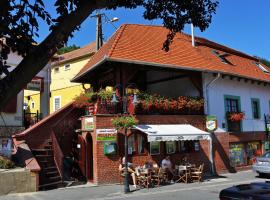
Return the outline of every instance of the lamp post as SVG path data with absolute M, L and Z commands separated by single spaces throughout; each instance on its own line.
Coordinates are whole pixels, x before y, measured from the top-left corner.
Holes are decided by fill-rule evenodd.
M 125 138 L 125 145 L 124 143 L 125 152 L 124 150 L 125 156 L 125 160 L 124 167 L 125 165 L 124 172 L 124 193 L 128 193 L 130 192 L 129 183 L 128 165 L 128 142 L 127 129 L 125 126 L 124 130 Z M 125 88 L 123 88 L 123 93 L 122 97 L 123 101 L 123 114 L 127 114 L 127 101 L 128 97 L 125 91 Z M 133 97 L 133 101 L 132 102 L 135 106 L 138 102 L 137 94 L 134 91 Z M 110 101 L 114 104 L 116 104 L 120 101 L 118 101 L 116 96 L 116 92 L 113 93 L 112 101 Z

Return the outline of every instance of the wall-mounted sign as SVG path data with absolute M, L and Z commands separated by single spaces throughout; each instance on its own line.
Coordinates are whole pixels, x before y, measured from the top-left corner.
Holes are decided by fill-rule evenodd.
M 97 129 L 96 132 L 97 137 L 97 141 L 116 141 L 117 139 L 117 130 L 115 129 Z
M 27 90 L 38 91 L 43 92 L 43 85 L 44 79 L 40 77 L 34 77 L 31 81 L 31 82 L 27 84 L 26 89 Z
M 83 129 L 85 130 L 92 131 L 94 128 L 94 118 L 92 117 L 84 117 L 83 120 Z
M 114 142 L 105 142 L 104 145 L 104 154 L 107 155 L 113 155 L 117 153 L 117 144 Z
M 206 121 L 206 127 L 207 131 L 212 132 L 216 130 L 217 128 L 217 120 L 216 116 L 207 116 Z

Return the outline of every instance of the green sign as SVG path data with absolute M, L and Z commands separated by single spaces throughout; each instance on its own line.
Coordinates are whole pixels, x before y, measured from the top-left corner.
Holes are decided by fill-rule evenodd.
M 217 120 L 216 116 L 207 116 L 206 121 L 206 129 L 210 132 L 212 132 L 216 130 L 217 128 Z
M 112 155 L 116 154 L 117 150 L 117 144 L 114 142 L 105 142 L 104 145 L 104 154 L 107 155 Z
M 84 124 L 84 129 L 87 130 L 92 131 L 94 128 L 94 118 L 92 117 L 86 117 L 83 119 L 84 121 L 83 120 Z
M 97 137 L 97 141 L 116 141 L 117 139 L 117 130 L 115 129 L 97 129 L 96 132 Z

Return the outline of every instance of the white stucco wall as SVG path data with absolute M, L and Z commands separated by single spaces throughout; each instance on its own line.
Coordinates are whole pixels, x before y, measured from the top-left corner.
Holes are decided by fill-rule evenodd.
M 222 127 L 222 122 L 225 122 L 225 112 L 224 95 L 228 95 L 239 96 L 240 98 L 241 111 L 245 112 L 245 118 L 242 124 L 242 131 L 265 131 L 264 114 L 269 114 L 270 112 L 269 104 L 270 98 L 270 85 L 265 86 L 262 84 L 258 85 L 256 81 L 253 85 L 251 81 L 245 82 L 243 79 L 239 82 L 236 78 L 232 80 L 227 77 L 223 79 L 221 77 L 213 83 L 210 87 L 208 91 L 209 102 L 208 104 L 209 106 L 208 110 L 210 115 L 216 115 L 218 119 L 218 125 L 221 131 Z M 260 119 L 253 119 L 252 113 L 251 98 L 256 98 L 260 99 Z M 204 95 L 206 98 L 206 86 L 209 82 L 215 78 L 209 73 L 203 75 L 204 87 Z
M 160 94 L 164 96 L 176 97 L 181 96 L 192 96 L 196 97 L 200 95 L 198 91 L 193 85 L 187 76 L 186 78 L 181 78 L 163 82 L 153 84 L 149 84 L 147 87 L 147 91 L 154 94 L 155 93 Z M 150 71 L 148 72 L 147 73 L 147 81 L 153 81 L 176 76 L 181 74 L 174 72 L 168 72 L 160 71 L 162 72 L 156 71 Z
M 0 126 L 22 126 L 23 110 L 23 92 L 21 91 L 17 96 L 17 106 L 16 113 L 6 113 L 2 112 L 2 116 L 0 116 Z M 12 52 L 14 53 L 9 54 L 7 62 L 7 64 L 11 66 L 12 67 L 8 70 L 12 71 L 21 61 L 22 59 L 22 57 L 18 55 L 19 54 Z

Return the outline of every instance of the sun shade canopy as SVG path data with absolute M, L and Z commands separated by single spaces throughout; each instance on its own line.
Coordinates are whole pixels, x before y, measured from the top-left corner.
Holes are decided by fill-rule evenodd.
M 139 130 L 147 134 L 148 140 L 148 142 L 161 141 L 171 141 L 190 140 L 211 140 L 210 133 L 203 131 L 189 124 L 184 124 L 164 125 L 154 125 L 146 124 L 144 125 L 139 125 L 135 126 L 135 129 Z

